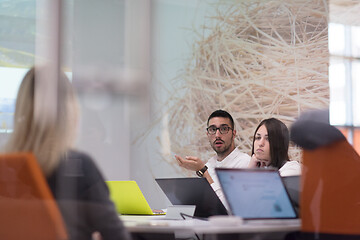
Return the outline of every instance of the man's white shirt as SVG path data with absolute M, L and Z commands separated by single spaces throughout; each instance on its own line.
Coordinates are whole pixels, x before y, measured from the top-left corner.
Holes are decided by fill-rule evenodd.
M 225 197 L 220 186 L 220 185 L 219 181 L 215 172 L 215 168 L 247 168 L 251 158 L 249 155 L 242 152 L 236 147 L 230 154 L 221 161 L 217 161 L 217 156 L 210 158 L 206 164 L 208 168 L 208 172 L 214 182 L 211 185 L 213 189 L 226 208 L 229 209 L 225 199 Z

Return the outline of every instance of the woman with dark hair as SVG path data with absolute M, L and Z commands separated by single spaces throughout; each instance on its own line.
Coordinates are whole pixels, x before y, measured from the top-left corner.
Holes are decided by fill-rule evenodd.
M 252 157 L 249 164 L 249 168 L 258 167 L 273 167 L 278 169 L 281 176 L 297 175 L 301 175 L 301 168 L 300 164 L 296 161 L 290 161 L 288 156 L 289 140 L 289 131 L 287 127 L 284 123 L 279 120 L 275 118 L 270 118 L 262 121 L 258 126 L 255 131 L 253 140 L 252 153 Z

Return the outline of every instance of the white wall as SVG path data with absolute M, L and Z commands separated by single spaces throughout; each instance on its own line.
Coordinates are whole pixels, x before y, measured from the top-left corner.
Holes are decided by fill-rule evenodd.
M 132 141 L 131 156 L 131 178 L 137 181 L 147 200 L 152 208 L 166 208 L 170 203 L 155 182 L 154 178 L 177 177 L 184 177 L 179 171 L 173 156 L 175 153 L 166 154 L 170 150 L 165 146 L 172 143 L 167 142 L 166 119 L 158 119 L 158 117 L 165 109 L 163 104 L 167 101 L 173 88 L 174 80 L 178 75 L 191 55 L 192 45 L 196 37 L 194 33 L 191 29 L 201 26 L 206 20 L 205 16 L 212 10 L 208 5 L 209 1 L 200 1 L 188 0 L 184 1 L 170 0 L 157 0 L 152 2 L 151 11 L 152 16 L 151 33 L 151 62 L 152 66 L 151 103 L 151 119 L 147 122 L 142 122 L 136 121 L 136 125 L 132 127 L 133 131 L 132 140 L 138 139 L 136 142 Z M 149 134 L 144 137 L 137 138 L 145 133 Z M 146 129 L 152 129 L 147 133 Z M 162 157 L 166 156 L 166 162 Z M 174 162 L 170 165 L 168 162 Z
M 73 82 L 77 90 L 81 106 L 81 120 L 77 147 L 91 155 L 97 163 L 107 180 L 119 180 L 128 179 L 130 175 L 130 135 L 128 97 L 131 93 L 123 87 L 126 83 L 124 72 L 125 58 L 124 44 L 125 18 L 125 6 L 124 1 L 110 1 L 89 0 L 85 1 L 76 1 L 67 11 L 73 14 L 73 25 L 70 33 L 72 44 L 71 58 L 73 69 Z

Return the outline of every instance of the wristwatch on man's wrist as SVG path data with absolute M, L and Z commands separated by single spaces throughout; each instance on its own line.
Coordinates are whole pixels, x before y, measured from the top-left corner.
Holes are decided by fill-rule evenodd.
M 200 177 L 203 177 L 204 173 L 207 171 L 208 167 L 205 165 L 203 168 L 197 171 L 196 170 L 196 174 Z

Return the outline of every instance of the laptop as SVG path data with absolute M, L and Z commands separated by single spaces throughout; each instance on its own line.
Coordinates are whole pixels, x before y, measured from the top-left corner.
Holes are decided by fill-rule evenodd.
M 107 186 L 109 187 L 110 195 L 110 199 L 114 202 L 116 209 L 119 214 L 126 215 L 153 215 L 166 214 L 161 210 L 152 210 L 146 200 L 139 187 L 135 181 L 106 181 Z
M 292 202 L 298 215 L 299 215 L 300 207 L 300 176 L 298 175 L 294 176 L 288 176 L 282 177 L 283 182 L 286 188 Z
M 215 170 L 226 199 L 230 209 L 230 214 L 243 218 L 245 223 L 256 222 L 263 224 L 272 223 L 284 224 L 287 220 L 290 223 L 300 223 L 297 213 L 277 169 L 245 169 L 223 168 L 216 168 Z M 280 221 L 272 221 L 274 220 L 282 220 Z M 255 220 L 262 220 L 260 221 L 253 221 Z
M 210 216 L 219 215 L 228 215 L 226 208 L 224 206 L 206 179 L 204 178 L 161 178 L 155 179 L 157 183 L 170 201 L 174 205 L 194 205 L 196 206 L 194 214 L 195 217 L 206 218 Z

